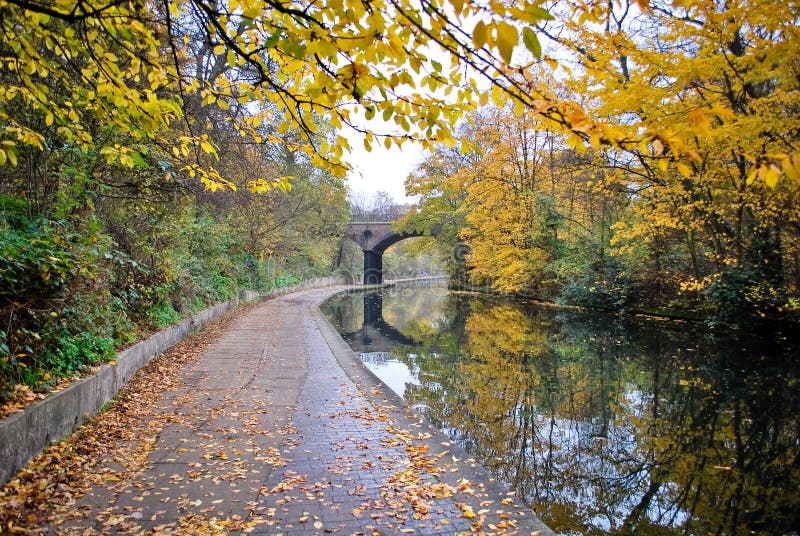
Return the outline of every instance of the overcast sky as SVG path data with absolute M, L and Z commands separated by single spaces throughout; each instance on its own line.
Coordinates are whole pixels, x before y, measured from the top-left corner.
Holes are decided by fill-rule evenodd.
M 410 203 L 415 202 L 413 198 L 406 197 L 404 183 L 407 176 L 425 156 L 423 150 L 415 144 L 405 143 L 401 151 L 395 146 L 387 150 L 382 144 L 374 143 L 371 153 L 364 150 L 363 139 L 359 134 L 351 133 L 346 135 L 354 151 L 345 159 L 355 168 L 348 174 L 347 181 L 349 187 L 354 194 L 365 194 L 369 196 L 379 191 L 386 191 L 397 203 Z

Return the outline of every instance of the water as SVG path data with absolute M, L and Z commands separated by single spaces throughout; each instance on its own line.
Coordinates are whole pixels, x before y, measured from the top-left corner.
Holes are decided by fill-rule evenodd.
M 712 338 L 691 324 L 607 315 L 430 289 L 395 288 L 379 293 L 344 293 L 325 304 L 324 311 L 370 369 L 409 403 L 521 495 L 558 534 L 798 534 L 800 510 L 800 352 L 785 339 Z

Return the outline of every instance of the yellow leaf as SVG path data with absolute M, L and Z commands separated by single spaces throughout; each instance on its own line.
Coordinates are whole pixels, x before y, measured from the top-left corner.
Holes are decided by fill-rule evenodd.
M 519 36 L 516 27 L 506 22 L 501 22 L 497 27 L 497 35 L 496 44 L 500 53 L 501 57 L 506 64 L 510 64 L 512 59 L 514 47 L 517 45 Z
M 525 105 L 522 101 L 518 100 L 514 100 L 514 113 L 516 117 L 520 118 L 524 115 L 525 111 Z
M 492 102 L 499 108 L 503 106 L 505 99 L 505 95 L 502 88 L 497 85 L 493 85 L 491 89 L 491 94 Z
M 590 134 L 589 143 L 592 148 L 592 149 L 597 150 L 600 148 L 601 142 L 600 136 L 598 133 L 594 132 Z
M 202 141 L 201 143 L 201 147 L 204 152 L 208 154 L 216 154 L 216 151 L 214 147 L 210 142 L 206 141 Z
M 473 44 L 476 48 L 480 48 L 484 46 L 487 42 L 488 32 L 486 24 L 482 21 L 478 21 L 475 26 L 473 30 L 472 38 Z
M 261 7 L 258 2 L 254 2 L 250 3 L 244 8 L 242 13 L 244 18 L 255 20 L 262 12 Z
M 542 54 L 541 45 L 535 32 L 530 28 L 526 26 L 522 31 L 523 42 L 526 47 L 533 55 L 537 60 L 540 59 Z
M 651 144 L 653 149 L 653 153 L 656 155 L 660 155 L 663 154 L 664 149 L 664 145 L 663 144 L 658 138 L 652 140 Z
M 773 188 L 777 185 L 780 177 L 780 170 L 774 165 L 770 165 L 768 166 L 764 166 L 759 170 L 759 174 L 764 182 L 768 187 Z M 764 170 L 762 174 L 762 170 Z
M 677 169 L 678 169 L 679 173 L 685 177 L 691 177 L 692 173 L 692 171 L 690 167 L 684 163 L 679 161 L 676 165 Z
M 756 179 L 758 176 L 758 170 L 759 170 L 758 166 L 753 165 L 750 169 L 747 176 L 746 183 L 747 185 L 751 185 Z
M 782 166 L 783 173 L 790 179 L 796 182 L 800 182 L 800 161 L 800 155 L 795 155 L 791 160 L 787 158 L 783 163 Z

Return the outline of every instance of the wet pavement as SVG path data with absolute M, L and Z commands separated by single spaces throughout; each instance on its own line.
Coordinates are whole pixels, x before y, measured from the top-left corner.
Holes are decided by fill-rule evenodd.
M 177 386 L 164 390 L 162 406 L 166 422 L 157 436 L 140 438 L 151 444 L 141 470 L 132 480 L 106 487 L 98 486 L 76 502 L 74 518 L 57 527 L 49 527 L 48 533 L 180 533 L 189 534 L 246 532 L 254 534 L 552 534 L 537 517 L 496 482 L 477 464 L 419 417 L 365 368 L 316 307 L 336 289 L 325 289 L 295 293 L 265 301 L 240 316 L 229 330 L 195 361 L 180 371 Z

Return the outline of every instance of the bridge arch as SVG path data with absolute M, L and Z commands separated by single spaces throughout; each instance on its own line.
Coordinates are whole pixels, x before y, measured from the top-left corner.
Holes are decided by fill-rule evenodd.
M 382 257 L 384 252 L 391 246 L 398 242 L 407 238 L 425 236 L 437 236 L 441 229 L 441 225 L 433 225 L 428 233 L 414 232 L 396 232 L 391 222 L 351 222 L 346 226 L 345 237 L 355 242 L 361 249 L 364 254 L 364 284 L 378 284 L 383 282 Z

